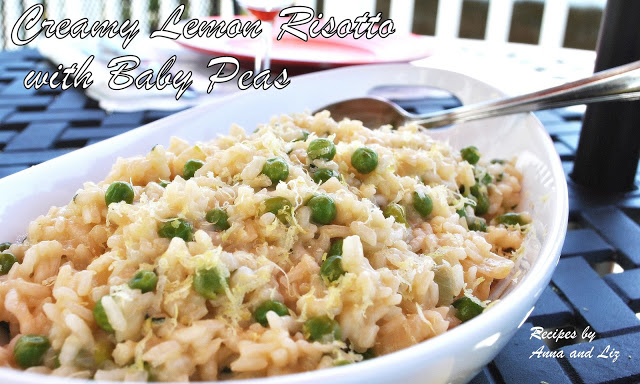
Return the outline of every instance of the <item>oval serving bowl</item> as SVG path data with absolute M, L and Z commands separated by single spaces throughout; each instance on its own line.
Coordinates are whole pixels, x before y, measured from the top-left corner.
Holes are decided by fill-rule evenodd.
M 535 222 L 535 234 L 528 239 L 514 275 L 497 284 L 492 294 L 502 299 L 480 316 L 441 335 L 406 349 L 374 359 L 351 365 L 297 374 L 260 379 L 233 381 L 248 384 L 297 383 L 391 383 L 395 382 L 426 383 L 467 382 L 500 351 L 526 319 L 538 298 L 548 283 L 559 256 L 566 230 L 568 211 L 567 187 L 560 160 L 548 135 L 538 120 L 531 114 L 522 114 L 461 124 L 447 129 L 430 132 L 435 138 L 448 141 L 456 148 L 475 144 L 487 158 L 518 156 L 518 167 L 524 174 L 521 208 L 530 211 Z M 231 124 L 236 123 L 250 130 L 277 114 L 310 111 L 338 100 L 366 95 L 369 90 L 382 85 L 427 85 L 448 90 L 466 104 L 503 96 L 501 92 L 487 84 L 459 73 L 402 64 L 342 68 L 293 78 L 290 85 L 283 90 L 245 91 L 168 117 L 115 137 L 57 158 L 0 180 L 3 197 L 0 202 L 0 231 L 7 240 L 17 240 L 25 233 L 28 222 L 48 211 L 49 206 L 66 204 L 83 182 L 102 180 L 117 158 L 146 153 L 155 143 L 167 144 L 171 136 L 179 136 L 192 142 L 209 140 L 218 134 L 225 134 Z M 33 374 L 0 367 L 0 381 L 21 384 L 74 384 L 88 381 Z

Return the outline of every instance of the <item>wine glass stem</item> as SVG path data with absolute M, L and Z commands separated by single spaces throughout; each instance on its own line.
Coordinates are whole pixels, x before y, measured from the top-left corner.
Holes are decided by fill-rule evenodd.
M 262 49 L 258 51 L 255 58 L 254 73 L 257 74 L 266 69 L 270 69 L 270 61 L 271 53 L 273 42 L 272 33 L 273 27 L 273 23 L 264 21 L 263 20 L 262 25 L 263 26 L 261 35 L 262 43 Z

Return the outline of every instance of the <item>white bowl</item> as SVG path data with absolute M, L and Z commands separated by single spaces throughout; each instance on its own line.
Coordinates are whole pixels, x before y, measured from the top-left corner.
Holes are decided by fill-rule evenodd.
M 524 175 L 523 207 L 531 212 L 536 223 L 536 234 L 527 244 L 527 249 L 518 266 L 521 272 L 514 281 L 505 280 L 503 299 L 482 315 L 439 336 L 409 348 L 379 358 L 341 367 L 271 378 L 239 381 L 243 383 L 365 383 L 426 383 L 465 382 L 471 378 L 498 353 L 528 316 L 541 293 L 548 283 L 559 256 L 566 229 L 568 210 L 567 186 L 560 160 L 548 135 L 537 119 L 531 113 L 462 124 L 447 130 L 434 131 L 433 136 L 448 140 L 456 147 L 474 144 L 487 158 L 519 156 L 518 165 Z M 382 85 L 429 85 L 449 90 L 465 104 L 502 96 L 501 92 L 487 84 L 457 73 L 402 64 L 342 68 L 293 78 L 285 90 L 248 91 L 179 113 L 110 139 L 65 155 L 0 180 L 0 231 L 7 240 L 15 240 L 25 233 L 28 222 L 47 211 L 50 206 L 66 204 L 85 180 L 98 181 L 104 178 L 117 157 L 146 153 L 155 143 L 167 144 L 170 136 L 179 136 L 192 141 L 209 139 L 218 134 L 225 134 L 232 123 L 238 123 L 249 130 L 276 114 L 312 110 L 340 99 L 365 95 L 371 88 Z M 67 384 L 79 382 L 73 379 L 31 374 L 9 369 L 0 369 L 0 383 Z

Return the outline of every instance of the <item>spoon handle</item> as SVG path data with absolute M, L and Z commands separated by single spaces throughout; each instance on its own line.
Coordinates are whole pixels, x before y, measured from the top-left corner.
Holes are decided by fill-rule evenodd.
M 596 73 L 592 76 L 558 86 L 518 96 L 505 98 L 467 105 L 435 113 L 431 113 L 412 117 L 411 121 L 429 128 L 441 127 L 455 123 L 490 117 L 576 105 L 603 101 L 626 100 L 635 100 L 640 99 L 640 60 L 627 64 Z

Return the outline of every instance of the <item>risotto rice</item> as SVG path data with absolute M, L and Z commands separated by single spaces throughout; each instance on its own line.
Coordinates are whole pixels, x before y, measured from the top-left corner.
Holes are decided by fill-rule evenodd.
M 85 184 L 65 207 L 55 207 L 29 224 L 25 241 L 4 245 L 0 257 L 0 317 L 11 340 L 0 348 L 0 365 L 39 373 L 105 380 L 158 381 L 207 381 L 281 375 L 358 362 L 405 348 L 443 333 L 482 312 L 488 306 L 492 284 L 511 275 L 531 221 L 525 212 L 514 213 L 520 201 L 521 177 L 514 160 L 484 159 L 473 146 L 459 150 L 434 140 L 415 125 L 369 130 L 356 121 L 336 122 L 325 112 L 276 117 L 249 135 L 240 126 L 232 126 L 229 135 L 194 145 L 174 137 L 167 149 L 157 144 L 146 155 L 118 160 L 104 182 Z

